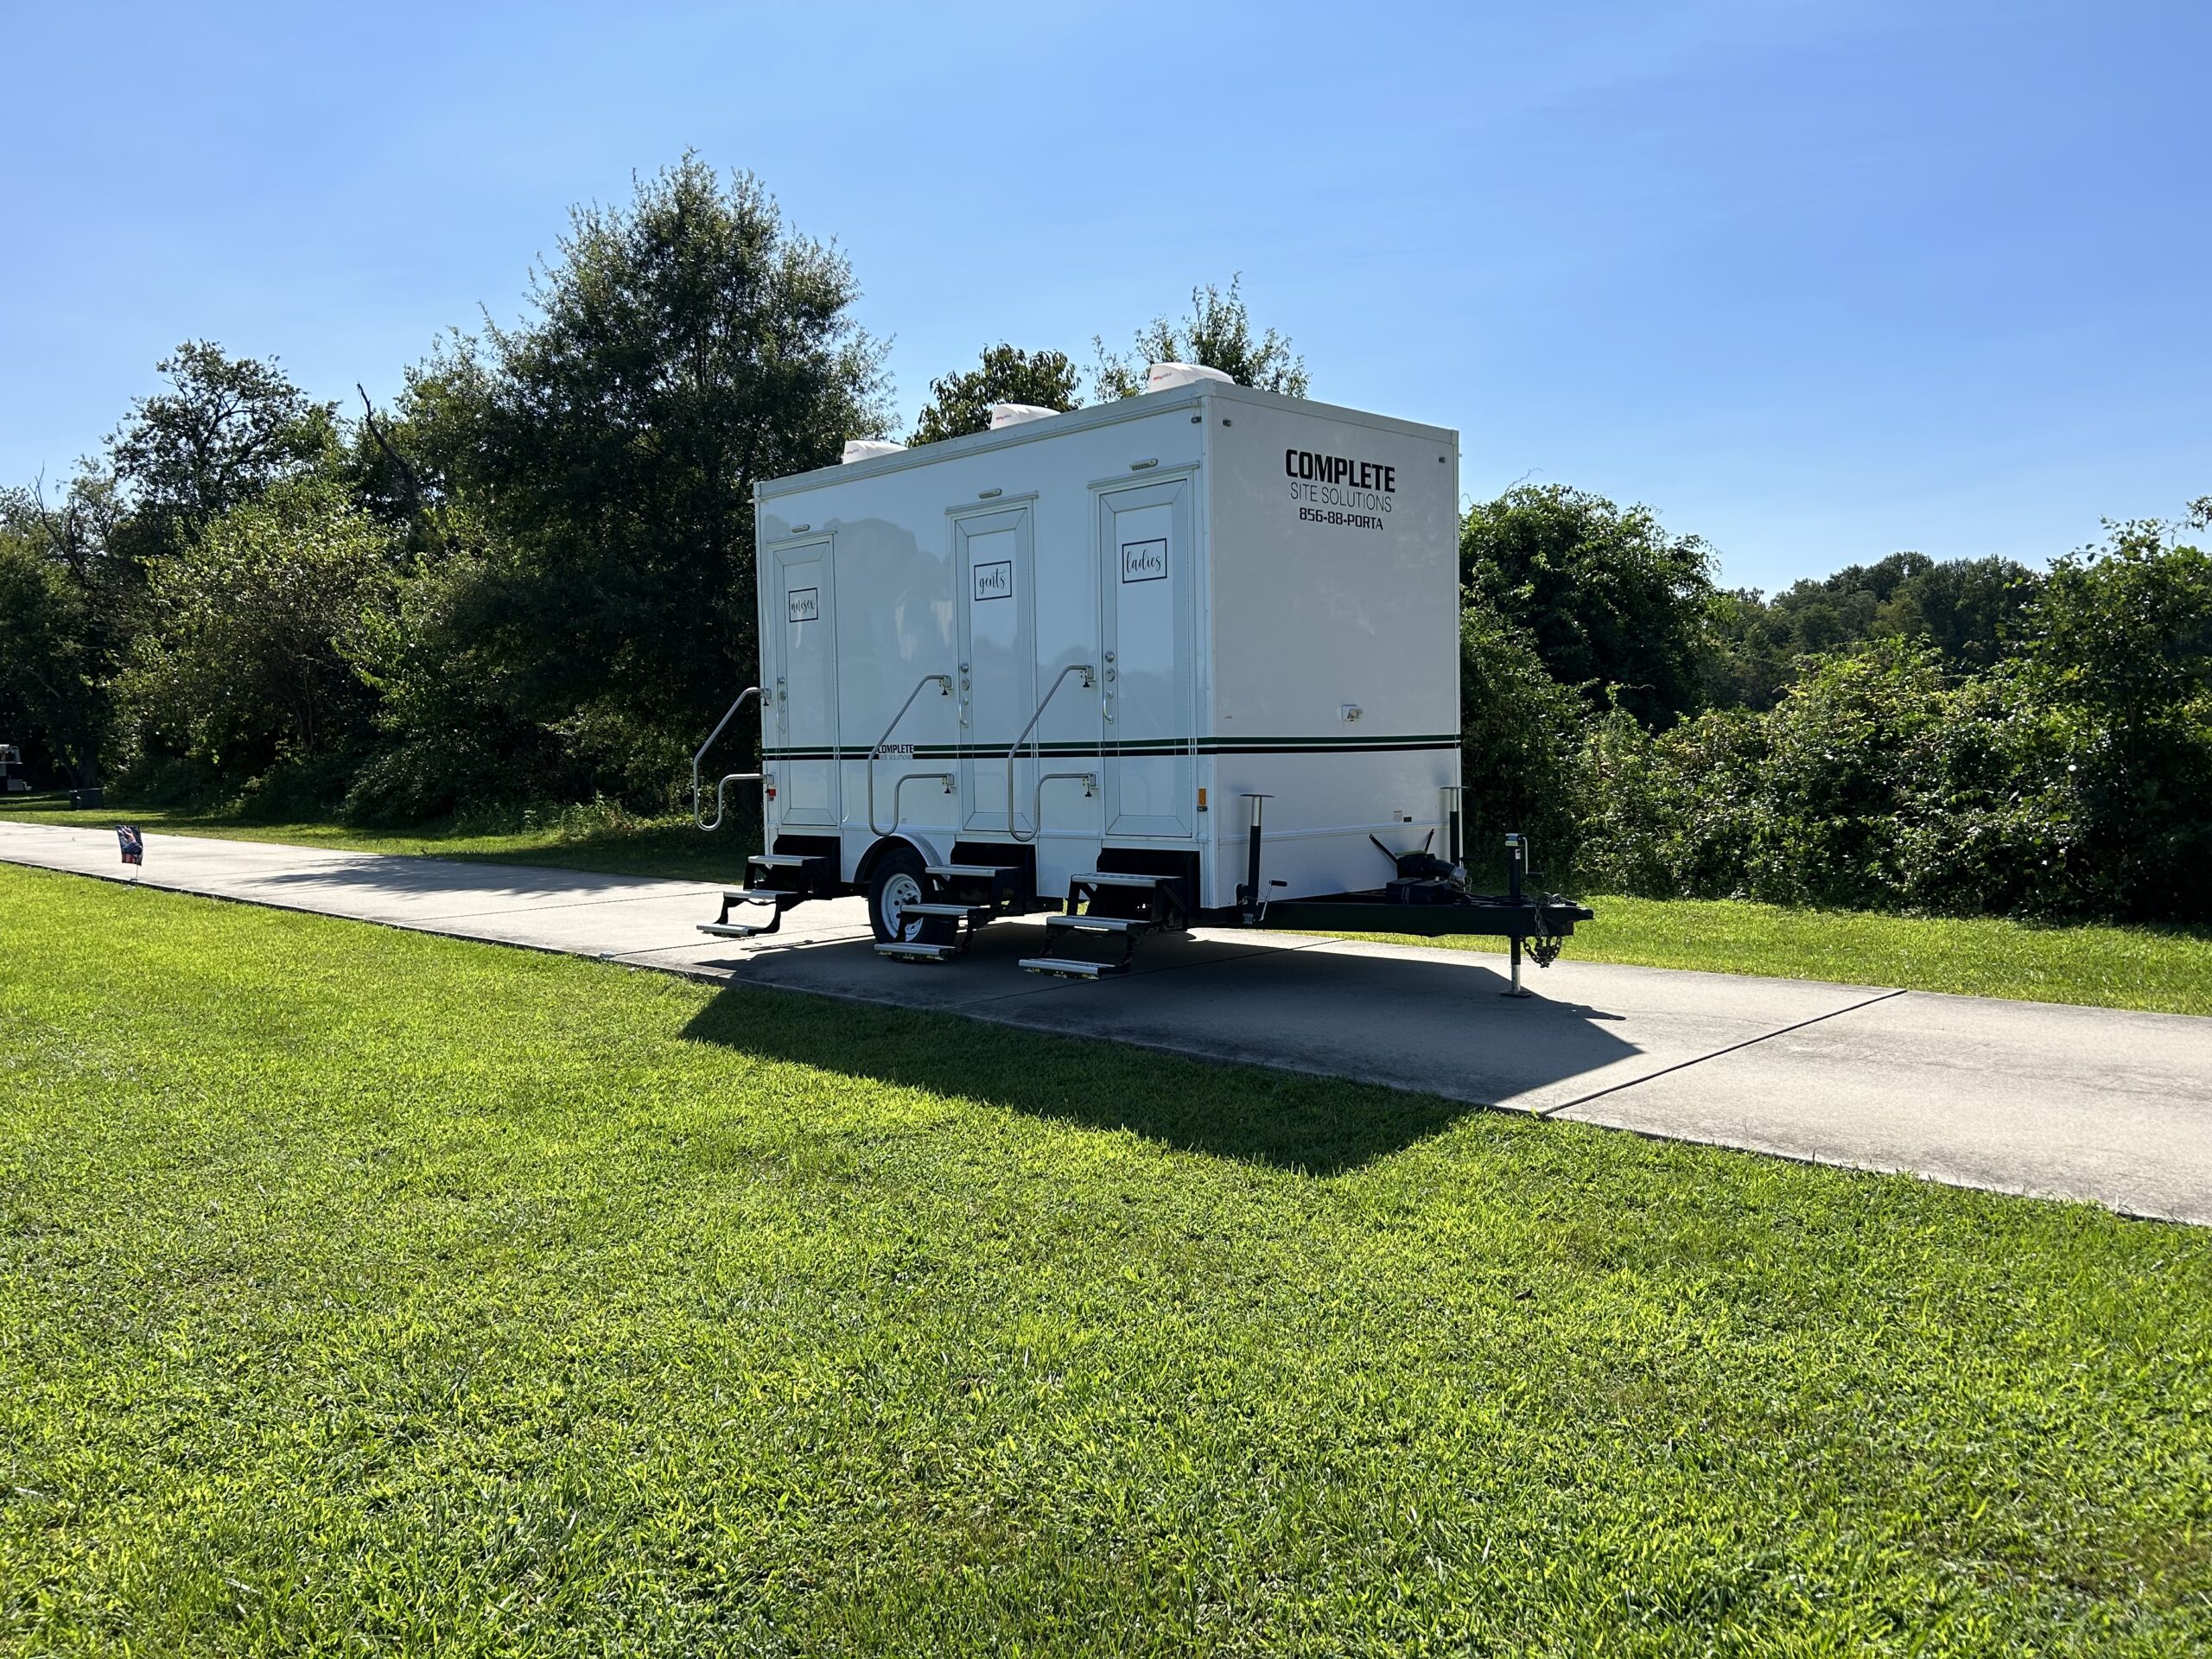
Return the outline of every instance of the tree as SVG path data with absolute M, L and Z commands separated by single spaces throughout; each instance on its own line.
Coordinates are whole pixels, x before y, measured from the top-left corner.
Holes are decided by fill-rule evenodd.
M 921 411 L 909 443 L 925 444 L 988 429 L 991 404 L 1006 402 L 1067 410 L 1081 406 L 1078 372 L 1065 353 L 1045 349 L 1032 354 L 1004 343 L 983 349 L 979 367 L 933 380 L 931 400 Z
M 1876 632 L 1931 644 L 1940 653 L 1947 670 L 1955 676 L 1980 672 L 1993 666 L 2019 644 L 2042 580 L 2035 573 L 2016 561 L 1999 556 L 1936 562 L 1900 584 L 1877 615 Z
M 85 787 L 99 782 L 102 756 L 113 726 L 111 682 L 128 646 L 138 584 L 139 569 L 126 552 L 128 517 L 113 474 L 88 462 L 81 463 L 56 504 L 48 503 L 41 480 L 25 489 L 0 490 L 0 540 L 8 545 L 11 574 L 0 602 L 0 696 L 17 729 L 34 728 Z
M 345 644 L 389 579 L 391 542 L 386 531 L 326 480 L 283 484 L 224 513 L 184 548 L 153 566 L 149 579 L 150 628 L 138 639 L 120 687 L 124 707 L 143 741 L 175 749 L 235 779 L 251 777 L 279 761 L 312 759 L 343 747 L 364 731 L 370 698 L 346 658 Z
M 1521 486 L 1470 510 L 1461 527 L 1461 580 L 1501 614 L 1528 632 L 1554 677 L 1584 690 L 1594 706 L 1614 702 L 1649 728 L 1662 727 L 1697 705 L 1713 599 L 1710 549 L 1696 536 L 1669 537 L 1647 506 L 1619 507 L 1603 498 L 1562 486 Z
M 93 778 L 107 721 L 106 701 L 99 685 L 84 589 L 47 550 L 42 537 L 12 512 L 0 518 L 0 741 L 28 745 L 37 743 L 69 764 L 81 782 Z
M 1139 395 L 1146 390 L 1146 367 L 1152 362 L 1179 361 L 1221 370 L 1240 385 L 1300 398 L 1307 394 L 1308 378 L 1302 359 L 1293 353 L 1289 340 L 1271 327 L 1255 338 L 1240 292 L 1241 273 L 1236 273 L 1225 294 L 1211 283 L 1192 289 L 1191 313 L 1178 323 L 1160 315 L 1138 332 L 1130 354 L 1109 353 L 1102 337 L 1093 337 L 1098 360 L 1094 379 L 1099 401 Z
M 1712 653 L 1702 672 L 1710 704 L 1773 708 L 1809 656 L 1859 651 L 1874 641 L 1893 638 L 1935 646 L 1945 672 L 1955 680 L 1986 670 L 2017 649 L 2041 578 L 2026 568 L 2005 557 L 1935 561 L 1918 552 L 1899 552 L 1870 565 L 1852 565 L 1823 580 L 1802 579 L 1768 601 L 1752 589 L 1718 596 L 1712 608 Z
M 1465 594 L 1460 627 L 1460 705 L 1462 723 L 1463 839 L 1471 868 L 1480 876 L 1491 875 L 1503 832 L 1524 832 L 1532 837 L 1543 868 L 1561 875 L 1576 854 L 1577 755 L 1586 712 L 1574 690 L 1553 679 L 1527 632 L 1498 613 L 1480 594 Z
M 335 405 L 310 400 L 270 361 L 229 358 L 217 344 L 188 340 L 156 365 L 171 382 L 169 390 L 136 400 L 129 417 L 108 439 L 115 474 L 127 488 L 148 551 L 175 550 L 222 514 L 283 479 L 297 475 L 329 456 L 336 442 Z
M 2054 743 L 2064 752 L 2066 784 L 2077 827 L 2072 875 L 2089 907 L 2151 920 L 2198 920 L 2212 914 L 2212 555 L 2182 540 L 2177 527 L 2141 520 L 2109 525 L 2107 542 L 2057 559 L 2026 618 L 2025 645 L 2007 681 L 2015 700 L 2045 708 Z
M 690 746 L 757 670 L 752 485 L 836 461 L 845 439 L 882 431 L 880 349 L 851 319 L 858 289 L 841 253 L 787 229 L 772 197 L 747 174 L 722 179 L 690 155 L 636 187 L 626 207 L 577 208 L 554 265 L 532 276 L 533 315 L 510 329 L 488 323 L 480 340 L 458 338 L 416 377 L 416 390 L 433 392 L 442 430 L 466 437 L 439 443 L 448 487 L 481 516 L 480 587 L 492 597 L 464 608 L 485 629 L 470 645 L 515 716 L 561 730 L 616 789 L 664 796 Z
M 365 608 L 359 629 L 346 641 L 346 656 L 378 698 L 373 721 L 385 741 L 351 782 L 343 802 L 345 817 L 363 823 L 409 823 L 529 799 L 575 799 L 589 791 L 556 726 L 526 718 L 499 654 L 504 582 L 480 550 L 482 537 L 464 518 L 447 525 L 447 538 L 437 555 L 417 553 L 385 605 Z

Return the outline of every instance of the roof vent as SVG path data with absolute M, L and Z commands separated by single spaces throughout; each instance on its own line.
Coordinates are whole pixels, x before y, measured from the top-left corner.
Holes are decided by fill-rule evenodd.
M 1007 402 L 991 404 L 989 413 L 989 429 L 995 430 L 1007 427 L 1051 417 L 1061 411 L 1047 407 Z
M 1156 392 L 1203 381 L 1234 384 L 1233 377 L 1219 370 L 1197 365 L 1177 362 L 1157 362 L 1148 365 L 1147 391 Z
M 841 459 L 842 464 L 849 464 L 902 452 L 906 446 L 893 442 L 868 440 L 852 440 L 844 444 Z

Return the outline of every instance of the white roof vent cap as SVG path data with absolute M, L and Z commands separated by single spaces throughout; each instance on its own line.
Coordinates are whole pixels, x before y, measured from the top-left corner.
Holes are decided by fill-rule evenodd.
M 1147 391 L 1156 392 L 1203 381 L 1235 384 L 1232 376 L 1217 369 L 1181 362 L 1155 362 L 1148 365 Z
M 992 404 L 989 412 L 989 429 L 994 430 L 1048 418 L 1062 411 L 1047 407 L 1007 402 Z
M 902 452 L 906 446 L 893 442 L 870 440 L 852 440 L 844 444 L 840 464 L 849 464 Z

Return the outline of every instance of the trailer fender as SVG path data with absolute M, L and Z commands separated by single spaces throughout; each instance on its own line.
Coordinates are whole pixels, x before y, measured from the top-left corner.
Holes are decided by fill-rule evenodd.
M 921 855 L 925 865 L 940 865 L 948 861 L 928 836 L 915 831 L 899 830 L 877 840 L 862 856 L 855 869 L 853 885 L 865 890 L 874 867 L 893 845 L 905 844 Z

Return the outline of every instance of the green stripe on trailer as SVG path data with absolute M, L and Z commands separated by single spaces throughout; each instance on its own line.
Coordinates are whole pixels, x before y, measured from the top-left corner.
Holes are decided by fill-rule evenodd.
M 1424 752 L 1456 749 L 1460 745 L 1455 734 L 1344 739 L 1299 738 L 1144 740 L 1115 743 L 1052 741 L 1020 747 L 1020 755 L 1050 759 L 1106 758 L 1120 755 L 1190 751 L 1204 754 L 1344 753 L 1367 752 Z M 898 754 L 918 760 L 1006 759 L 1007 748 L 993 746 L 918 744 L 898 747 Z M 868 758 L 864 747 L 842 750 L 766 747 L 764 759 L 809 760 Z

